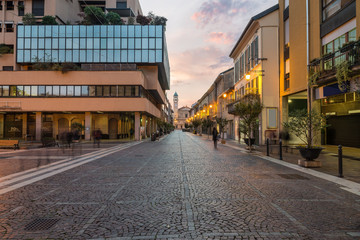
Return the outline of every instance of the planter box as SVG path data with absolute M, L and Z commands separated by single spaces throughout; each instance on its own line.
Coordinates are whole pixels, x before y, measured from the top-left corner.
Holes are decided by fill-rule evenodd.
M 322 165 L 320 161 L 313 160 L 313 161 L 302 160 L 298 160 L 298 165 L 306 168 L 320 168 Z

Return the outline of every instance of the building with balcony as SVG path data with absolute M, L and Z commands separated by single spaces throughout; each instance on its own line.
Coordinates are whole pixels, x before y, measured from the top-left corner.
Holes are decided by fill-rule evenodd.
M 269 135 L 274 136 L 279 136 L 279 71 L 279 51 L 278 47 L 279 43 L 278 37 L 279 33 L 279 6 L 276 5 L 252 17 L 230 54 L 230 56 L 234 61 L 234 73 L 235 79 L 233 102 L 228 105 L 230 115 L 234 114 L 235 104 L 243 97 L 248 94 L 258 94 L 264 106 L 264 110 L 259 117 L 259 129 L 256 129 L 253 134 L 257 144 L 265 144 L 266 139 Z M 236 139 L 241 138 L 237 130 L 239 118 L 235 117 L 235 129 Z
M 43 137 L 50 137 L 59 138 L 63 132 L 71 131 L 75 123 L 79 123 L 85 127 L 82 133 L 84 139 L 90 140 L 92 132 L 97 129 L 102 130 L 103 138 L 114 139 L 133 139 L 138 140 L 142 137 L 147 137 L 156 130 L 156 119 L 165 119 L 163 105 L 167 103 L 165 93 L 170 87 L 170 73 L 165 34 L 163 26 L 118 25 L 18 25 L 13 29 L 16 36 L 13 42 L 14 54 L 6 54 L 0 58 L 0 64 L 10 71 L 0 71 L 0 138 L 25 138 L 39 140 Z M 106 1 L 106 6 L 110 7 L 117 1 Z M 71 1 L 81 9 L 80 1 Z M 47 1 L 44 8 L 53 6 Z M 28 3 L 32 1 L 25 1 L 25 11 Z M 64 17 L 64 21 L 69 20 Z

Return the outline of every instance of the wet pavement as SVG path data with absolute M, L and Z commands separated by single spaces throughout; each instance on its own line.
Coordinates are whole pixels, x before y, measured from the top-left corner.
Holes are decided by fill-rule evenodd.
M 36 168 L 28 168 L 24 171 L 16 171 L 10 175 L 3 170 L 0 180 L 0 239 L 7 239 L 214 239 L 360 239 L 360 196 L 344 190 L 337 184 L 267 160 L 257 155 L 219 144 L 217 151 L 213 147 L 212 142 L 192 134 L 176 131 L 160 141 L 152 142 L 117 144 L 98 149 L 88 150 L 83 145 L 83 152 L 69 158 L 60 159 L 60 154 L 47 154 L 55 162 Z M 8 159 L 0 159 L 0 166 L 11 164 Z M 19 153 L 31 156 L 24 151 Z

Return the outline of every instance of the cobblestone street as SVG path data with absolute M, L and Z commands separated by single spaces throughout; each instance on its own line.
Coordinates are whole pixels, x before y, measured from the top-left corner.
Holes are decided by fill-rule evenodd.
M 0 189 L 0 239 L 193 239 L 360 239 L 360 197 L 342 189 L 336 184 L 265 160 L 255 155 L 220 145 L 218 150 L 214 150 L 212 142 L 192 134 L 176 131 L 160 141 L 124 144 L 86 153 L 86 156 L 78 156 L 67 162 L 62 162 L 25 173 L 1 178 Z

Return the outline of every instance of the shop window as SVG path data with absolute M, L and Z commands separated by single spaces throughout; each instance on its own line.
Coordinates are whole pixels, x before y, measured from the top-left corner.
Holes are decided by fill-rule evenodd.
M 6 1 L 6 10 L 14 10 L 14 1 Z
M 6 23 L 5 26 L 5 32 L 14 32 L 14 24 L 12 23 Z

